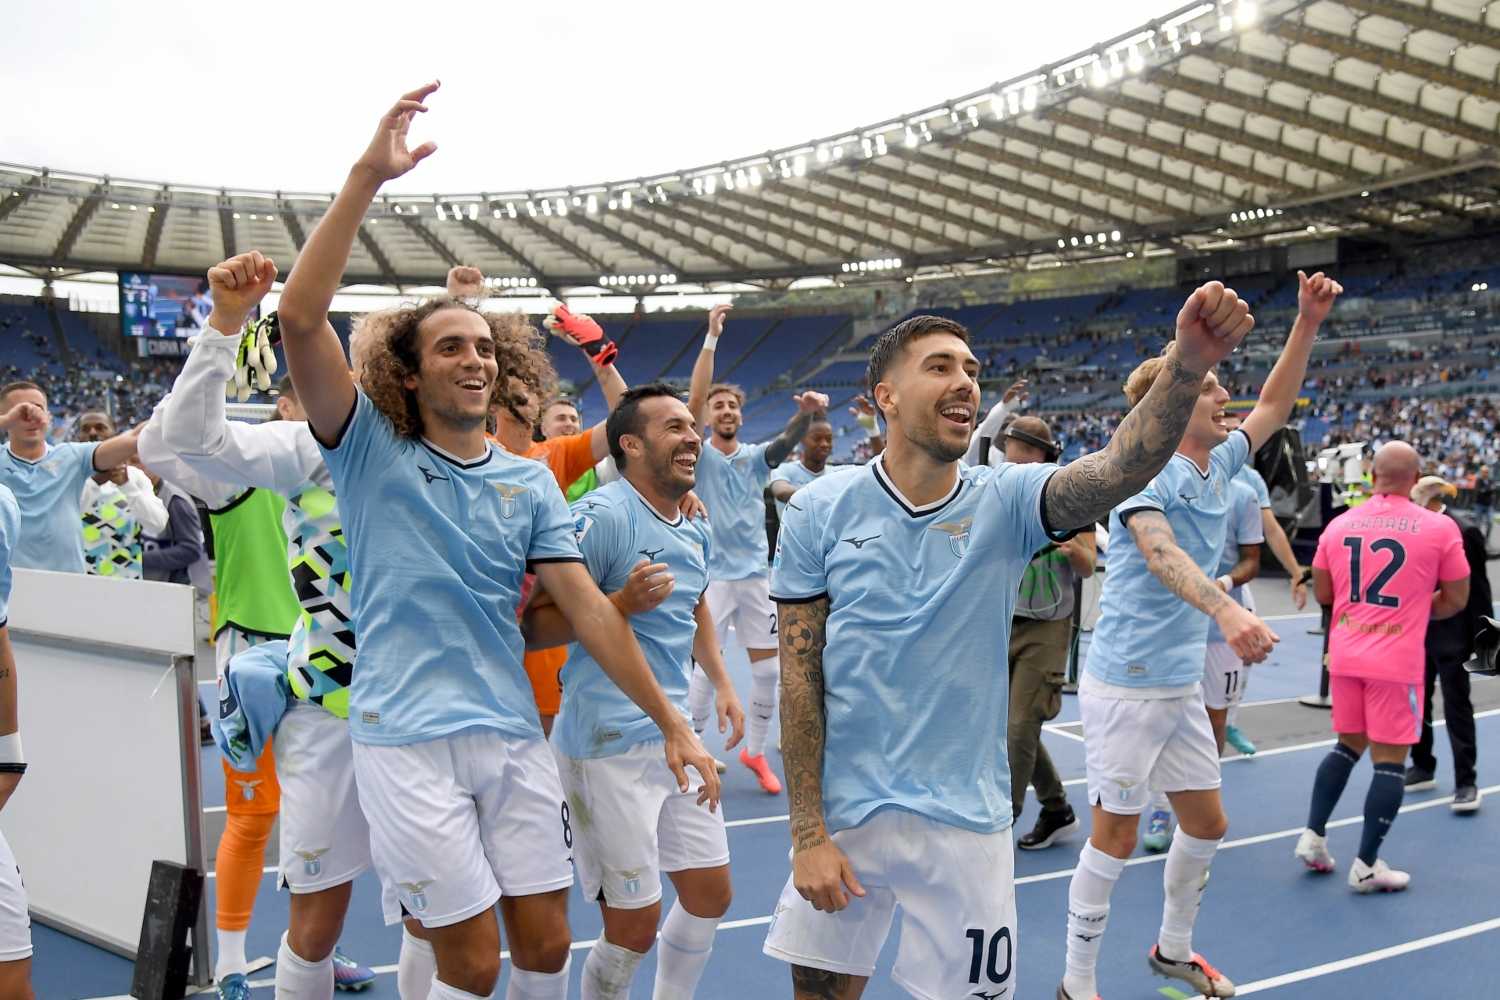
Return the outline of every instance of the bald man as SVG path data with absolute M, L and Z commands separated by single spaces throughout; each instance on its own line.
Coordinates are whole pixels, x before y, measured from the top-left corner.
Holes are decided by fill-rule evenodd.
M 1313 564 L 1315 593 L 1320 604 L 1333 606 L 1328 644 L 1332 724 L 1339 740 L 1318 768 L 1312 792 L 1309 820 L 1294 853 L 1313 872 L 1330 873 L 1336 865 L 1326 845 L 1326 825 L 1354 767 L 1368 746 L 1373 764 L 1358 855 L 1351 865 L 1347 883 L 1358 893 L 1401 891 L 1409 885 L 1410 874 L 1390 868 L 1377 854 L 1402 804 L 1407 752 L 1421 736 L 1426 631 L 1430 619 L 1446 619 L 1462 611 L 1468 601 L 1470 572 L 1457 523 L 1411 501 L 1410 494 L 1420 475 L 1420 457 L 1408 443 L 1396 441 L 1382 446 L 1374 457 L 1372 495 L 1365 503 L 1333 519 L 1323 530 Z

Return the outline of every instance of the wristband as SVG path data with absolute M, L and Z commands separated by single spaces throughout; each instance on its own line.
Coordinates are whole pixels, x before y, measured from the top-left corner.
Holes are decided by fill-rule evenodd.
M 715 351 L 717 343 L 719 339 L 719 335 L 711 334 L 706 334 L 703 350 L 708 351 Z
M 1224 574 L 1218 578 L 1216 582 L 1221 586 L 1225 593 L 1231 592 L 1235 585 L 1232 576 L 1228 574 Z
M 4 736 L 0 736 L 0 773 L 25 773 L 27 766 L 19 732 L 15 732 Z
M 1305 568 L 1300 578 L 1299 583 L 1304 585 L 1312 582 L 1314 575 L 1312 568 Z

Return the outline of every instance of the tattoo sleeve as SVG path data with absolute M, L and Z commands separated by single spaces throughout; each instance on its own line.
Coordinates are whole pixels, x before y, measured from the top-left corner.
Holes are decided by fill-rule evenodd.
M 1173 593 L 1207 615 L 1214 616 L 1230 599 L 1176 543 L 1175 536 L 1165 515 L 1158 511 L 1141 511 L 1131 515 L 1128 526 L 1137 546 L 1146 558 L 1148 567 L 1154 576 Z
M 1174 355 L 1169 354 L 1160 374 L 1148 392 L 1120 423 L 1106 448 L 1075 460 L 1054 474 L 1047 484 L 1043 502 L 1047 525 L 1058 531 L 1089 526 L 1109 512 L 1115 505 L 1141 491 L 1166 464 L 1178 446 L 1192 414 L 1204 376 L 1184 368 Z
M 767 464 L 773 468 L 787 459 L 792 453 L 805 435 L 812 420 L 813 414 L 800 412 L 789 421 L 781 435 L 774 439 L 768 447 L 766 453 Z
M 827 839 L 823 810 L 821 777 L 825 740 L 825 717 L 823 659 L 829 603 L 826 597 L 812 602 L 779 605 L 779 632 L 781 684 L 782 753 L 788 789 L 792 843 L 798 851 L 819 845 Z

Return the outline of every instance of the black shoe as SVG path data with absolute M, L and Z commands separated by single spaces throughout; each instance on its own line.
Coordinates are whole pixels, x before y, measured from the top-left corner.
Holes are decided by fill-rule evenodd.
M 1053 812 L 1045 810 L 1041 812 L 1033 829 L 1017 841 L 1017 847 L 1024 850 L 1040 850 L 1050 847 L 1078 830 L 1081 826 L 1077 817 L 1071 807 L 1065 811 Z
M 1466 785 L 1458 788 L 1455 793 L 1451 806 L 1452 811 L 1458 813 L 1470 813 L 1477 812 L 1480 806 L 1480 796 L 1475 785 Z
M 1413 764 L 1408 766 L 1405 773 L 1404 784 L 1405 792 L 1427 790 L 1436 788 L 1436 784 L 1434 772 L 1417 766 Z

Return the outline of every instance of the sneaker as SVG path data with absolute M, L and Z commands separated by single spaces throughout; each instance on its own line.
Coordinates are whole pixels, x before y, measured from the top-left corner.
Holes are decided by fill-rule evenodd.
M 1215 998 L 1226 998 L 1235 996 L 1235 985 L 1196 952 L 1189 960 L 1180 962 L 1163 958 L 1155 945 L 1148 954 L 1148 964 L 1157 975 L 1181 980 L 1189 984 L 1201 996 Z
M 1148 853 L 1161 853 L 1169 848 L 1172 835 L 1172 812 L 1165 810 L 1155 810 L 1149 815 L 1147 831 L 1141 844 Z
M 373 970 L 360 964 L 346 955 L 336 947 L 332 957 L 335 989 L 356 992 L 364 989 L 375 981 L 376 975 Z
M 1294 851 L 1296 857 L 1303 861 L 1307 868 L 1318 873 L 1328 873 L 1335 870 L 1335 861 L 1327 849 L 1325 836 L 1321 836 L 1309 829 L 1304 829 Z
M 1436 789 L 1435 775 L 1433 771 L 1412 764 L 1407 767 L 1404 779 L 1404 789 L 1408 792 Z
M 1074 811 L 1069 807 L 1064 811 L 1051 811 L 1043 810 L 1038 817 L 1035 825 L 1031 831 L 1018 840 L 1016 846 L 1023 850 L 1040 850 L 1050 847 L 1079 830 L 1081 825 Z
M 1075 1000 L 1066 990 L 1062 984 L 1059 984 L 1056 995 L 1056 1000 Z M 1102 997 L 1096 993 L 1092 1000 L 1102 1000 Z M 1075 998 L 1078 1000 L 1083 1000 L 1083 998 Z
M 1225 732 L 1226 742 L 1242 754 L 1248 756 L 1256 754 L 1257 750 L 1256 745 L 1236 726 L 1228 725 Z
M 739 757 L 740 762 L 752 771 L 756 776 L 762 789 L 769 794 L 775 795 L 780 793 L 782 789 L 781 783 L 772 770 L 764 754 L 752 756 L 748 753 L 748 749 L 743 749 Z
M 1391 869 L 1384 860 L 1378 858 L 1373 865 L 1367 865 L 1357 857 L 1351 865 L 1348 881 L 1351 888 L 1362 894 L 1377 892 L 1395 892 L 1404 890 L 1409 886 L 1410 878 L 1409 873 Z
M 1465 785 L 1456 790 L 1451 806 L 1452 811 L 1458 813 L 1472 813 L 1478 811 L 1481 798 L 1477 788 L 1472 785 Z
M 217 994 L 218 1000 L 251 1000 L 251 992 L 246 978 L 243 974 L 235 973 L 224 976 L 217 984 Z

